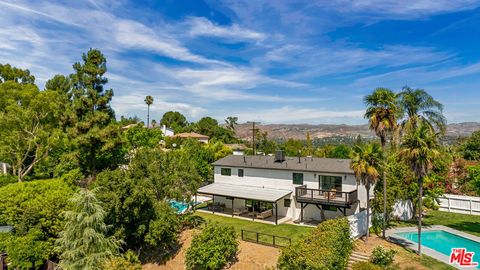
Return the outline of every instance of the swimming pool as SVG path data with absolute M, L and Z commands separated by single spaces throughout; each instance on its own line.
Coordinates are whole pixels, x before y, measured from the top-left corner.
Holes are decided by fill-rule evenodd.
M 170 206 L 176 210 L 177 214 L 183 214 L 189 207 L 191 205 L 185 202 L 179 202 L 175 200 L 170 200 Z
M 422 231 L 421 236 L 421 245 L 427 247 L 443 254 L 447 256 L 451 256 L 450 255 L 452 248 L 465 248 L 469 252 L 475 252 L 473 259 L 474 262 L 480 262 L 480 243 L 463 237 L 443 230 L 432 230 L 430 231 Z M 406 239 L 413 242 L 418 243 L 418 232 L 397 232 L 396 235 Z

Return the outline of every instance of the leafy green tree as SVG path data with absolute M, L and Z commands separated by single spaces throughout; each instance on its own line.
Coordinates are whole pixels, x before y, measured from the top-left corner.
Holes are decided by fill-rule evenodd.
M 235 126 L 238 125 L 238 117 L 234 117 L 230 116 L 226 118 L 225 121 L 227 128 L 232 131 L 235 131 Z
M 61 252 L 59 265 L 64 269 L 88 269 L 102 269 L 103 264 L 110 258 L 118 254 L 119 250 L 120 244 L 115 238 L 106 236 L 108 228 L 104 221 L 105 213 L 95 196 L 93 191 L 83 189 L 72 198 L 73 209 L 64 213 L 66 220 L 64 230 L 60 233 L 60 237 L 57 241 L 58 252 Z
M 480 165 L 476 165 L 478 166 L 473 166 L 467 167 L 467 174 L 468 172 L 467 180 L 466 178 L 468 184 L 471 188 L 472 189 L 476 191 L 476 195 L 480 195 Z
M 23 70 L 15 67 L 13 67 L 9 64 L 0 64 L 0 84 L 9 81 L 22 84 L 34 84 L 35 80 L 35 76 L 31 75 L 29 70 L 27 69 Z
M 423 89 L 413 89 L 407 86 L 403 88 L 401 92 L 398 94 L 400 105 L 405 115 L 405 118 L 402 124 L 404 129 L 413 129 L 423 121 L 429 128 L 438 130 L 443 132 L 445 130 L 446 120 L 442 113 L 443 109 L 443 105 L 437 101 Z
M 172 248 L 173 244 L 176 243 L 181 224 L 179 219 L 176 213 L 172 207 L 165 202 L 156 203 L 156 208 L 155 210 L 156 214 L 155 219 L 151 220 L 149 224 L 148 231 L 145 237 L 145 242 L 149 244 L 150 246 L 158 248 L 164 251 Z
M 471 136 L 467 138 L 461 143 L 459 148 L 459 152 L 462 157 L 467 160 L 480 160 L 480 131 L 476 131 L 471 134 Z
M 0 224 L 7 224 L 13 226 L 16 232 L 20 235 L 26 234 L 31 228 L 38 228 L 49 238 L 56 238 L 63 227 L 63 219 L 61 216 L 62 211 L 68 208 L 68 201 L 73 193 L 72 188 L 61 180 L 57 179 L 53 180 L 40 180 L 20 183 L 10 184 L 0 188 L 0 194 L 9 194 L 12 196 L 0 196 Z
M 216 136 L 218 125 L 218 121 L 210 117 L 202 117 L 195 125 L 195 129 L 198 133 L 206 135 L 212 138 Z
M 52 91 L 39 91 L 35 85 L 29 84 L 20 84 L 9 81 L 0 85 L 0 160 L 11 164 L 15 175 L 17 175 L 19 181 L 23 181 L 28 174 L 31 173 L 35 166 L 47 157 L 49 153 L 61 139 L 63 135 L 58 127 L 58 122 L 61 111 L 59 106 L 60 100 L 58 94 Z
M 148 109 L 147 116 L 147 127 L 149 127 L 150 119 L 149 121 L 150 117 L 150 106 L 153 104 L 154 100 L 152 96 L 148 95 L 148 97 L 147 95 L 144 101 L 146 104 Z
M 236 234 L 233 227 L 224 226 L 218 223 L 207 223 L 200 233 L 193 237 L 191 246 L 188 249 L 186 253 L 186 269 L 222 269 L 230 261 L 234 258 L 238 250 L 238 242 L 236 239 Z
M 418 254 L 421 255 L 421 235 L 422 213 L 422 208 L 423 186 L 424 179 L 432 169 L 434 160 L 439 156 L 437 136 L 432 130 L 430 124 L 422 122 L 413 129 L 410 129 L 404 137 L 401 145 L 401 149 L 399 153 L 400 158 L 408 164 L 411 170 L 417 178 L 419 191 L 418 196 L 418 241 Z
M 364 97 L 364 102 L 367 107 L 364 117 L 369 120 L 369 126 L 380 139 L 383 153 L 386 153 L 386 145 L 388 136 L 392 134 L 397 128 L 397 118 L 400 114 L 400 108 L 398 107 L 397 96 L 393 91 L 385 88 L 376 88 L 373 93 Z M 387 198 L 386 161 L 384 156 L 383 158 L 383 167 L 382 171 L 384 204 L 383 211 L 383 231 L 382 235 L 385 239 L 385 225 L 388 218 L 387 209 Z
M 73 90 L 73 108 L 76 114 L 76 120 L 73 129 L 73 136 L 78 147 L 81 164 L 89 175 L 95 176 L 98 170 L 111 166 L 115 166 L 116 160 L 108 160 L 108 162 L 102 162 L 102 160 L 112 158 L 112 153 L 116 154 L 120 145 L 119 136 L 119 127 L 113 124 L 115 119 L 113 110 L 110 106 L 110 102 L 113 96 L 113 89 L 104 90 L 104 86 L 109 80 L 103 75 L 107 72 L 106 59 L 102 53 L 96 49 L 90 49 L 87 53 L 82 56 L 83 62 L 78 62 L 73 65 L 75 72 L 72 76 Z
M 126 147 L 130 150 L 135 149 L 141 147 L 145 147 L 152 148 L 158 146 L 163 137 L 161 130 L 157 128 L 145 128 L 143 124 L 144 123 L 140 123 L 130 128 L 124 132 Z
M 369 144 L 361 145 L 357 145 L 353 147 L 353 151 L 351 157 L 351 167 L 354 172 L 356 178 L 358 182 L 365 186 L 367 195 L 367 215 L 366 224 L 371 224 L 369 223 L 370 211 L 370 190 L 371 186 L 377 182 L 379 174 L 382 155 L 381 146 L 375 143 L 371 143 Z M 369 230 L 367 230 L 366 239 L 365 241 L 368 241 L 369 234 Z
M 284 147 L 285 154 L 288 156 L 297 156 L 302 153 L 301 152 L 303 149 L 303 144 L 300 140 L 296 140 L 291 138 L 285 142 Z
M 257 151 L 263 152 L 265 154 L 274 154 L 278 147 L 276 142 L 273 140 L 268 138 L 268 134 L 265 130 L 265 132 L 260 132 L 262 131 L 258 130 L 256 136 L 256 147 Z
M 189 124 L 185 116 L 179 112 L 175 111 L 168 111 L 163 115 L 161 120 L 160 121 L 160 125 L 165 125 L 173 129 L 175 133 L 178 133 L 183 131 L 188 125 Z
M 327 158 L 334 158 L 345 159 L 349 158 L 352 151 L 350 147 L 346 145 L 342 144 L 338 144 L 340 145 L 335 146 L 332 150 L 327 152 Z

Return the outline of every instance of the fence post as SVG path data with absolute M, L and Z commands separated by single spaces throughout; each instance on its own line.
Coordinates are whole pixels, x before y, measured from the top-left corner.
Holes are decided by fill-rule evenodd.
M 276 240 L 275 234 L 273 237 L 273 246 L 276 247 L 276 243 L 275 238 Z
M 259 243 L 259 234 L 257 231 L 256 236 L 256 243 Z
M 243 241 L 244 239 L 244 232 L 242 228 L 241 230 L 241 237 Z
M 446 197 L 448 202 L 448 212 L 450 212 L 450 206 L 451 208 L 450 203 L 450 197 Z
M 472 215 L 472 198 L 470 198 L 470 215 Z

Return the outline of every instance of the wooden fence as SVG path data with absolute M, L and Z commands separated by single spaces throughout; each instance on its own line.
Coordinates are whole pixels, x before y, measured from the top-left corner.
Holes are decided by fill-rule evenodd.
M 480 197 L 467 196 L 450 194 L 444 194 L 444 196 L 440 198 L 440 209 L 438 210 L 450 212 L 467 214 L 474 215 L 480 215 Z
M 291 238 L 284 237 L 268 234 L 251 231 L 241 229 L 241 237 L 243 241 L 246 241 L 255 243 L 265 245 L 276 247 L 285 247 L 291 244 Z

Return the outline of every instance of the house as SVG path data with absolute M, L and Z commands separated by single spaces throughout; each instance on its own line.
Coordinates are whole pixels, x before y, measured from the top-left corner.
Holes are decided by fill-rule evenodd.
M 170 137 L 174 136 L 174 130 L 170 128 L 169 129 L 166 125 L 162 125 L 161 128 L 162 134 L 165 136 Z
M 180 133 L 175 135 L 174 137 L 179 138 L 191 138 L 196 140 L 200 142 L 208 144 L 209 137 L 205 135 L 200 134 L 193 132 L 189 132 L 187 133 Z
M 225 144 L 225 146 L 230 148 L 234 152 L 231 154 L 236 155 L 244 155 L 246 150 L 248 147 L 246 145 L 242 144 Z
M 228 214 L 254 219 L 263 219 L 277 224 L 291 220 L 302 223 L 308 221 L 319 221 L 340 216 L 345 216 L 357 213 L 366 206 L 366 190 L 363 185 L 358 184 L 351 168 L 349 159 L 336 159 L 305 157 L 285 157 L 283 151 L 277 151 L 275 156 L 245 156 L 231 155 L 214 162 L 214 182 L 206 186 L 199 188 L 197 194 L 208 195 L 212 196 L 213 202 L 210 211 L 222 211 Z

